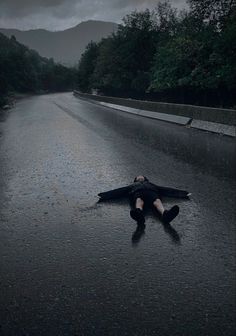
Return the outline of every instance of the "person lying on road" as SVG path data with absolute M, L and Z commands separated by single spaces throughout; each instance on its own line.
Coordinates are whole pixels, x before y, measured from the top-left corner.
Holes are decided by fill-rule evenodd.
M 131 218 L 135 220 L 139 226 L 144 226 L 145 221 L 144 212 L 144 206 L 153 207 L 157 210 L 160 215 L 163 222 L 167 224 L 171 222 L 179 213 L 179 209 L 178 205 L 174 205 L 170 210 L 165 210 L 160 197 L 188 198 L 191 194 L 187 191 L 166 187 L 162 187 L 149 182 L 148 178 L 142 175 L 135 177 L 134 182 L 127 186 L 105 192 L 99 193 L 98 196 L 100 197 L 99 202 L 109 200 L 118 199 L 122 197 L 128 197 L 130 201 L 132 209 L 131 208 L 130 214 Z

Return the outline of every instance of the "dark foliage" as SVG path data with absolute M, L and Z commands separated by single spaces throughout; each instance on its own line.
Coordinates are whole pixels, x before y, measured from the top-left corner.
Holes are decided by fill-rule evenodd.
M 84 92 L 91 92 L 93 88 L 105 94 L 137 98 L 154 99 L 180 103 L 189 103 L 214 106 L 224 106 L 231 107 L 236 104 L 235 92 L 236 88 L 236 21 L 235 2 L 228 0 L 213 0 L 201 1 L 189 0 L 189 10 L 179 12 L 166 1 L 159 3 L 155 11 L 134 12 L 124 18 L 116 33 L 97 44 L 93 43 L 88 46 L 79 63 L 79 73 L 78 88 Z
M 86 48 L 85 52 L 82 54 L 79 65 L 78 74 L 78 81 L 80 84 L 80 90 L 83 92 L 90 91 L 93 87 L 93 76 L 95 68 L 95 66 L 98 54 L 98 47 L 96 43 L 92 42 L 90 42 Z
M 36 52 L 17 42 L 13 35 L 10 39 L 0 33 L 0 104 L 2 104 L 6 101 L 5 98 L 9 92 L 30 93 L 42 92 L 43 91 L 49 92 L 64 91 L 73 89 L 76 78 L 76 73 L 75 69 L 71 69 L 55 63 L 52 59 L 50 60 L 42 57 Z

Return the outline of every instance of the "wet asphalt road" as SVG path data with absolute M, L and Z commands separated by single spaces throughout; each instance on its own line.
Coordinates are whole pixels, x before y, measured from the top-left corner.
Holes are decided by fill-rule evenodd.
M 18 102 L 6 119 L 0 123 L 0 157 L 1 163 L 0 188 L 0 248 L 1 252 L 0 335 L 9 336 L 86 335 L 138 336 L 151 335 L 169 336 L 220 335 L 235 335 L 235 185 L 233 176 L 235 148 L 232 138 L 197 131 L 159 121 L 131 115 L 77 99 L 70 93 L 27 98 Z M 129 217 L 129 205 L 124 201 L 114 203 L 96 204 L 98 192 L 130 183 L 136 174 L 144 174 L 157 184 L 187 189 L 193 193 L 191 201 L 177 201 L 181 208 L 180 214 L 169 229 L 165 229 L 159 220 L 150 213 L 147 217 L 146 230 L 139 241 L 133 242 L 132 235 L 137 227 Z M 174 204 L 177 200 L 165 199 L 166 208 Z

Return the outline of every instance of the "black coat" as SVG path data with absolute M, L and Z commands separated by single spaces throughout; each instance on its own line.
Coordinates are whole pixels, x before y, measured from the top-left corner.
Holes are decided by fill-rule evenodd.
M 121 198 L 130 196 L 137 191 L 148 190 L 156 191 L 160 196 L 161 197 L 165 197 L 184 198 L 188 198 L 189 194 L 189 192 L 188 191 L 172 188 L 159 186 L 149 182 L 150 181 L 137 181 L 139 182 L 134 182 L 134 183 L 127 186 L 112 190 L 105 192 L 100 193 L 97 195 L 101 198 L 100 199 L 99 201 L 103 201 Z

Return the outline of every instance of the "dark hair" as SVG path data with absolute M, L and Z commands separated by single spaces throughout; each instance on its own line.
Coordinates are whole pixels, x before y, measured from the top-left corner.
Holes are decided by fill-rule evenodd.
M 143 177 L 144 177 L 144 181 L 149 181 L 148 178 L 142 175 Z M 137 181 L 137 177 L 138 177 L 137 175 L 134 180 L 135 183 Z M 140 174 L 139 177 L 140 176 L 141 176 Z

